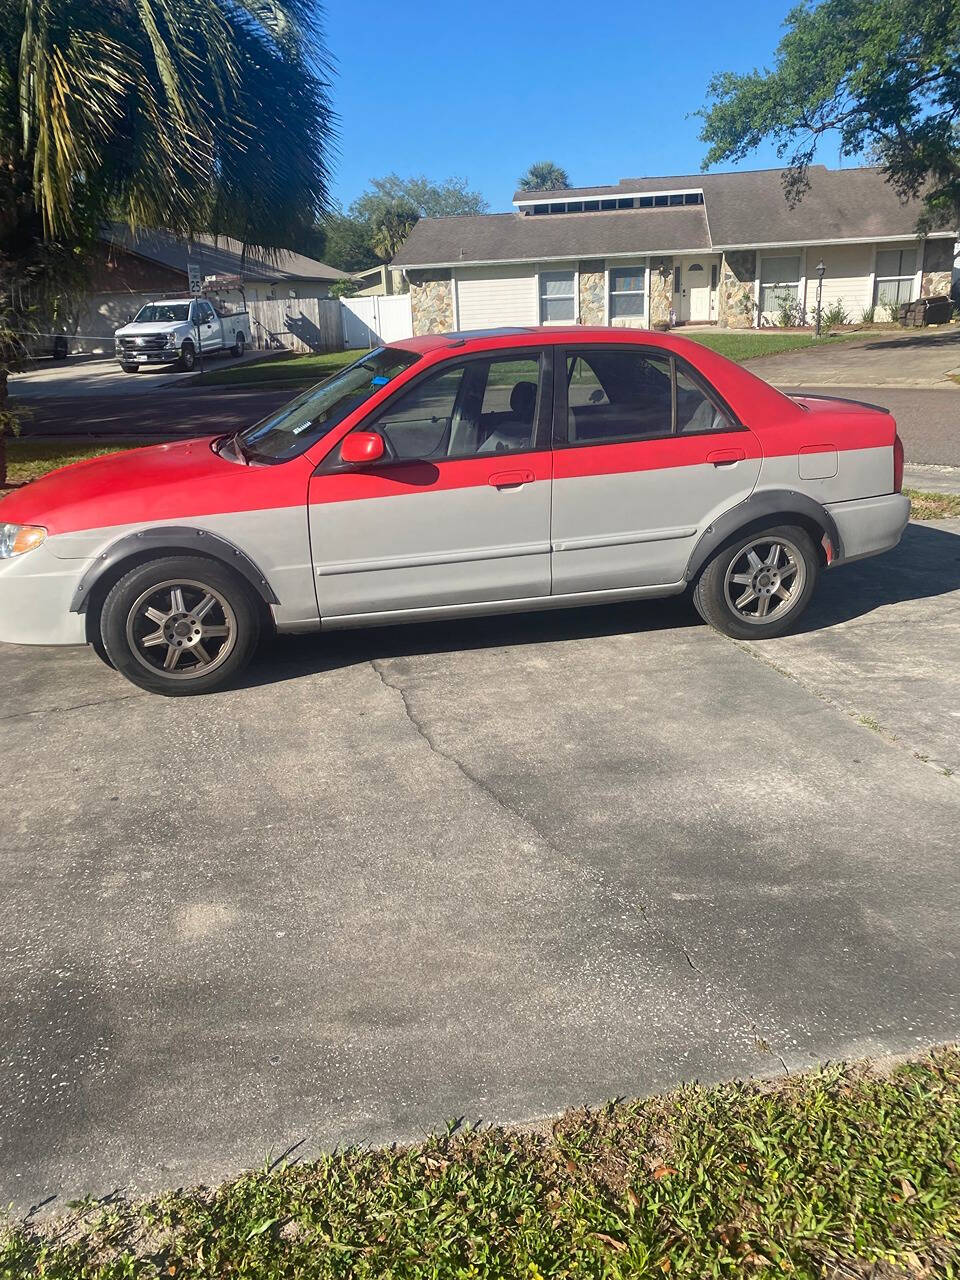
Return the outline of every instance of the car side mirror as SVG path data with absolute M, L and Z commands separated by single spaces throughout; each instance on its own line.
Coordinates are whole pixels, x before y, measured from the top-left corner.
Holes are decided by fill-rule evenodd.
M 367 431 L 356 431 L 347 435 L 341 444 L 340 455 L 341 462 L 346 464 L 361 465 L 373 463 L 382 458 L 385 453 L 385 445 L 382 436 L 375 432 Z

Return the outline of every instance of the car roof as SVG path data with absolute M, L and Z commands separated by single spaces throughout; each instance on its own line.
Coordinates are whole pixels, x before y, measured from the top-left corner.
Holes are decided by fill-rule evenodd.
M 706 349 L 690 339 L 671 332 L 602 326 L 575 325 L 566 325 L 506 327 L 432 334 L 397 340 L 384 344 L 421 355 L 445 352 L 461 354 L 510 347 L 533 345 L 591 345 L 608 343 L 655 346 L 686 354 L 692 349 L 702 353 Z

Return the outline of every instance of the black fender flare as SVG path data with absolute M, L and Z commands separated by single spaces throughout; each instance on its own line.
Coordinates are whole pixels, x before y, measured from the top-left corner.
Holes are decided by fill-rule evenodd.
M 774 517 L 777 524 L 787 523 L 792 517 L 806 523 L 813 522 L 829 540 L 828 563 L 843 558 L 842 542 L 836 523 L 830 513 L 816 500 L 801 492 L 777 489 L 754 492 L 742 502 L 724 512 L 704 530 L 693 549 L 684 576 L 686 582 L 692 581 L 718 549 L 748 527 L 762 521 L 767 523 Z
M 126 559 L 141 558 L 160 552 L 187 551 L 194 554 L 202 554 L 219 561 L 244 577 L 267 606 L 280 603 L 266 577 L 246 553 L 221 535 L 194 528 L 177 526 L 165 526 L 143 530 L 123 536 L 101 553 L 84 571 L 71 600 L 69 612 L 84 614 L 91 594 L 98 581 Z

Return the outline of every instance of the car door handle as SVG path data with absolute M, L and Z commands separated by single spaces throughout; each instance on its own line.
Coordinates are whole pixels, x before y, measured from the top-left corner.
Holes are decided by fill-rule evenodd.
M 716 467 L 731 465 L 741 460 L 745 460 L 746 455 L 744 450 L 737 448 L 732 449 L 723 449 L 710 451 L 707 455 L 707 461 L 712 463 Z
M 514 470 L 495 473 L 490 476 L 488 481 L 490 485 L 499 489 L 508 488 L 515 488 L 534 481 L 535 477 L 533 472 L 529 470 Z

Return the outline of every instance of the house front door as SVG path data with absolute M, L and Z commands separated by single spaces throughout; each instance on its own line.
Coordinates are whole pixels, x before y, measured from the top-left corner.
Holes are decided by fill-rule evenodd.
M 696 323 L 707 323 L 711 318 L 711 262 L 707 259 L 688 259 L 683 262 L 680 318 L 683 322 Z

